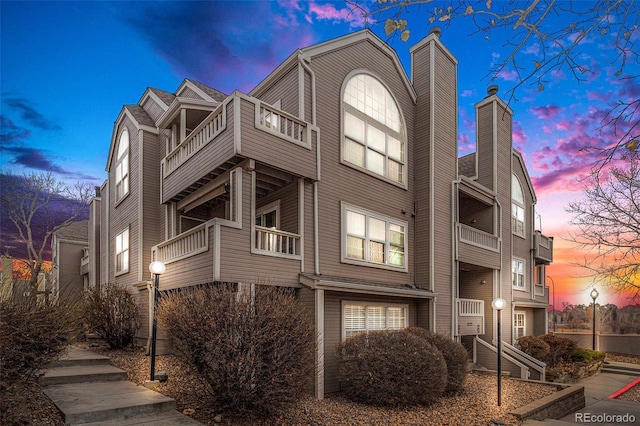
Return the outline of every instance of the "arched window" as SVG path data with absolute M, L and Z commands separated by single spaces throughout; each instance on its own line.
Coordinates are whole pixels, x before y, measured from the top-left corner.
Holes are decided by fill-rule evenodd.
M 517 235 L 525 237 L 525 203 L 523 190 L 519 180 L 515 174 L 513 174 L 511 188 L 512 186 L 512 232 Z
M 368 74 L 360 73 L 351 77 L 344 86 L 343 103 L 343 143 L 342 160 L 352 166 L 363 169 L 384 177 L 396 183 L 406 184 L 406 132 L 399 109 L 392 95 L 379 80 Z
M 120 200 L 129 193 L 129 134 L 127 129 L 124 129 L 119 139 L 117 152 L 115 174 L 116 202 Z

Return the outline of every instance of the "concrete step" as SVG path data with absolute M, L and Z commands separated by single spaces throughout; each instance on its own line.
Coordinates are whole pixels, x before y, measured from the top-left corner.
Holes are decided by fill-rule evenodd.
M 44 388 L 44 392 L 54 403 L 63 414 L 64 420 L 67 425 L 124 420 L 136 416 L 163 413 L 175 410 L 175 401 L 171 398 L 130 382 L 122 381 L 77 383 L 54 385 Z
M 526 426 L 565 426 L 573 424 L 573 423 L 566 422 L 559 420 L 548 419 L 542 420 L 534 420 L 528 419 L 524 421 L 523 425 Z
M 640 365 L 630 364 L 611 361 L 606 361 L 603 366 L 602 371 L 603 372 L 636 376 L 640 376 Z
M 70 366 L 93 365 L 109 365 L 109 357 L 103 356 L 87 350 L 75 347 L 71 347 L 57 360 L 52 363 L 49 367 L 63 367 Z
M 103 421 L 89 423 L 86 425 L 97 426 L 144 426 L 148 425 L 159 426 L 190 426 L 201 425 L 203 424 L 193 419 L 174 410 L 165 412 L 147 415 L 143 415 L 118 419 Z
M 102 382 L 120 380 L 127 380 L 127 372 L 109 364 L 105 365 L 100 364 L 98 365 L 86 365 L 59 367 L 54 367 L 47 370 L 39 379 L 41 385 L 46 386 L 77 383 L 88 382 Z

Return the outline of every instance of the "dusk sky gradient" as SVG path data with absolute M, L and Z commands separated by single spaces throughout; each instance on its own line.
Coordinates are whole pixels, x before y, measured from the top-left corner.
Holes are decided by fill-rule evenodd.
M 297 49 L 365 28 L 362 17 L 352 12 L 345 2 L 283 0 L 279 1 L 149 2 L 111 2 L 77 1 L 57 2 L 1 1 L 1 125 L 0 170 L 18 174 L 31 171 L 51 171 L 69 182 L 83 181 L 100 186 L 106 177 L 105 169 L 114 122 L 124 104 L 136 104 L 148 86 L 173 93 L 185 77 L 199 81 L 228 94 L 236 89 L 247 93 Z M 522 152 L 538 197 L 536 223 L 546 235 L 555 237 L 554 263 L 547 271 L 556 284 L 556 305 L 560 310 L 562 301 L 589 304 L 590 279 L 578 278 L 586 272 L 570 265 L 584 256 L 563 238 L 570 230 L 565 205 L 581 196 L 580 178 L 587 176 L 597 153 L 580 148 L 591 145 L 606 146 L 620 138 L 609 129 L 599 132 L 601 116 L 620 99 L 639 99 L 640 89 L 632 80 L 613 78 L 616 70 L 611 64 L 611 36 L 598 34 L 583 41 L 581 47 L 592 72 L 580 83 L 566 69 L 550 74 L 542 92 L 537 85 L 522 85 L 516 93 L 517 101 L 509 103 L 514 112 L 513 145 Z M 514 72 L 506 69 L 493 82 L 487 76 L 490 67 L 510 52 L 503 46 L 508 34 L 493 34 L 489 41 L 473 33 L 473 27 L 462 19 L 443 29 L 441 40 L 459 61 L 459 155 L 475 151 L 474 104 L 484 97 L 489 84 L 499 84 L 501 96 L 517 82 Z M 406 44 L 397 37 L 390 41 L 409 75 L 409 48 L 427 34 L 430 27 L 422 9 L 407 14 L 412 36 Z M 598 303 L 626 304 L 625 300 L 601 288 Z M 540 59 L 541 51 L 532 43 L 522 55 L 532 63 Z M 626 67 L 625 73 L 639 75 L 640 69 L 637 62 Z M 370 28 L 385 40 L 383 23 Z

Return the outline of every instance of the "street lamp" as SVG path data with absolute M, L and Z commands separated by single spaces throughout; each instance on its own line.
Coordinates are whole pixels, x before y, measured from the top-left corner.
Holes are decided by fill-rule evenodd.
M 152 336 L 151 349 L 150 379 L 151 382 L 155 381 L 155 363 L 156 351 L 157 329 L 157 317 L 156 313 L 158 300 L 159 288 L 159 279 L 161 274 L 165 272 L 166 268 L 163 262 L 159 261 L 153 261 L 149 266 L 149 271 L 154 275 L 154 287 L 153 310 Z
M 556 330 L 556 323 L 557 321 L 555 311 L 555 284 L 553 279 L 551 276 L 547 275 L 548 276 L 546 277 L 550 279 L 552 283 L 553 299 L 552 304 L 553 302 L 552 309 L 552 313 L 553 317 L 552 321 L 553 325 L 553 331 L 555 334 Z
M 596 350 L 596 300 L 599 295 L 598 291 L 594 287 L 590 293 L 590 295 L 593 300 L 593 316 L 592 337 L 592 350 Z
M 502 373 L 501 368 L 502 346 L 501 341 L 501 310 L 506 307 L 506 301 L 501 298 L 497 298 L 492 301 L 492 306 L 497 312 L 497 405 L 501 407 L 501 377 Z

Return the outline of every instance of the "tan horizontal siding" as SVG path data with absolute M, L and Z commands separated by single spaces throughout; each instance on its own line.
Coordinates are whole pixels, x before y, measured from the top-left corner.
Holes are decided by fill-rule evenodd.
M 241 103 L 242 117 L 242 140 L 240 152 L 242 156 L 253 159 L 300 176 L 316 178 L 316 160 L 315 141 L 312 141 L 311 149 L 299 145 L 257 128 L 255 124 L 255 104 L 243 99 Z
M 163 202 L 166 202 L 177 194 L 182 190 L 195 182 L 235 155 L 233 123 L 233 103 L 227 104 L 227 122 L 226 129 L 221 132 L 216 138 L 200 149 L 198 153 L 194 155 L 185 162 L 166 178 L 163 183 Z

